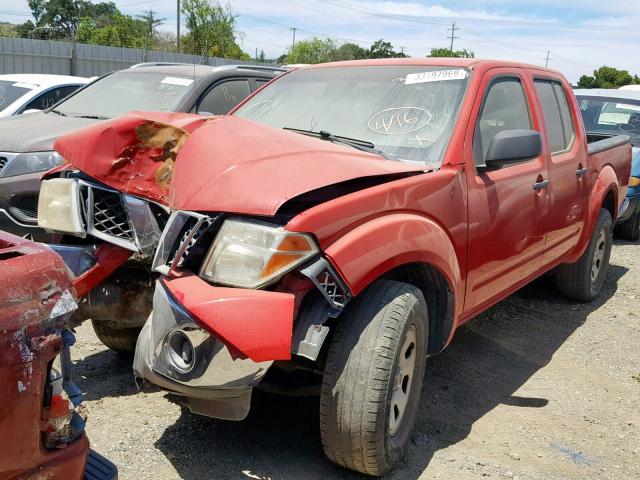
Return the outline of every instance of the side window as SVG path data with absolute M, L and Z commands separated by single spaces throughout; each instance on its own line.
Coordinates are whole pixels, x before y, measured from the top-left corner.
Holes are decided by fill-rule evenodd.
M 197 112 L 207 112 L 216 115 L 221 114 L 225 114 L 239 103 L 243 99 L 250 94 L 250 88 L 247 80 L 231 80 L 216 85 L 205 93 L 198 106 Z
M 80 86 L 64 86 L 62 87 L 54 88 L 38 96 L 30 101 L 23 109 L 23 111 L 34 109 L 43 110 L 52 106 L 72 93 L 77 90 Z
M 539 97 L 546 122 L 547 134 L 550 149 L 552 154 L 558 153 L 568 149 L 573 141 L 574 133 L 574 129 L 569 108 L 568 102 L 559 82 L 544 80 L 535 80 L 534 84 Z
M 501 78 L 491 84 L 485 97 L 481 112 L 478 119 L 474 134 L 473 145 L 475 163 L 482 166 L 491 142 L 495 135 L 505 130 L 523 129 L 527 130 L 531 129 L 531 124 L 527 102 L 521 82 L 518 78 Z
M 569 102 L 565 93 L 560 83 L 556 82 L 553 82 L 554 93 L 555 93 L 559 103 L 564 135 L 565 149 L 571 148 L 575 138 L 575 127 L 573 121 L 573 117 L 569 106 Z

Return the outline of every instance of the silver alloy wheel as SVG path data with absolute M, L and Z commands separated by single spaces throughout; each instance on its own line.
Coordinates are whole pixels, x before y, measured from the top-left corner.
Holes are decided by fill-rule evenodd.
M 591 278 L 592 282 L 595 282 L 602 266 L 602 262 L 605 254 L 606 240 L 606 233 L 604 229 L 601 229 L 600 233 L 597 240 L 596 247 L 594 254 L 591 271 Z
M 404 414 L 406 410 L 415 370 L 416 362 L 416 347 L 417 337 L 415 325 L 410 325 L 405 335 L 399 354 L 395 377 L 393 381 L 389 417 L 389 425 L 390 435 L 393 436 L 397 431 L 401 423 Z

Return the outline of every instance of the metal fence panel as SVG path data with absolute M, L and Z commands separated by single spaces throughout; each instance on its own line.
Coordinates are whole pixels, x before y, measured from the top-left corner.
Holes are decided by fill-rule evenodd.
M 213 57 L 204 58 L 200 56 L 174 52 L 150 51 L 142 49 L 123 48 L 58 41 L 18 38 L 0 37 L 0 74 L 23 73 L 36 73 L 74 75 L 88 77 L 102 75 L 111 71 L 127 68 L 132 65 L 143 62 L 168 62 L 206 64 L 214 66 L 232 64 L 259 64 L 259 62 Z

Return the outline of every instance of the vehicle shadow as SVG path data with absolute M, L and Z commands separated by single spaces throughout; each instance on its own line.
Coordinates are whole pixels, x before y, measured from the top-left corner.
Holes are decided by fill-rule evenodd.
M 489 310 L 459 330 L 447 351 L 429 359 L 418 417 L 406 457 L 386 478 L 403 479 L 420 477 L 435 453 L 466 438 L 475 422 L 500 404 L 529 408 L 542 408 L 548 403 L 548 399 L 520 397 L 514 394 L 527 380 L 550 361 L 554 354 L 570 335 L 583 324 L 589 314 L 604 304 L 616 292 L 618 280 L 628 271 L 623 267 L 611 265 L 603 290 L 597 299 L 589 303 L 577 304 L 558 295 L 548 278 L 540 279 Z M 365 478 L 336 466 L 324 457 L 319 437 L 317 398 L 288 398 L 258 392 L 254 397 L 252 411 L 245 421 L 236 423 L 220 421 L 191 414 L 185 408 L 175 424 L 166 429 L 154 445 L 166 455 L 182 479 L 219 478 L 290 479 Z
M 110 397 L 128 396 L 139 393 L 132 371 L 132 357 L 121 355 L 111 350 L 104 350 L 80 359 L 74 359 L 73 372 L 74 383 L 84 392 L 84 399 L 90 401 Z M 106 379 L 104 373 L 108 371 Z

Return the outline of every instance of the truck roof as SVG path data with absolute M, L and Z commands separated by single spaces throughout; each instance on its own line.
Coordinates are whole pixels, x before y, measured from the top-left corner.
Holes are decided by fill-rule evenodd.
M 423 58 L 396 58 L 355 60 L 334 62 L 312 65 L 304 69 L 335 67 L 376 66 L 438 66 L 457 67 L 473 69 L 479 67 L 486 69 L 502 67 L 521 68 L 531 68 L 551 72 L 558 75 L 563 75 L 558 71 L 540 66 L 530 64 L 500 60 L 467 58 L 427 57 Z

